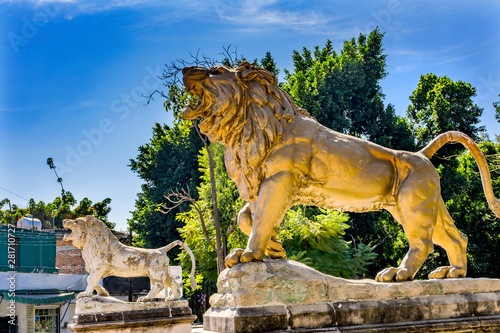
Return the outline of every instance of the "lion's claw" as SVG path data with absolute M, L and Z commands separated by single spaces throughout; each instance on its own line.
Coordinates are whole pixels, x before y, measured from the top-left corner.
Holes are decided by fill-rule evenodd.
M 430 273 L 428 276 L 429 279 L 435 279 L 454 278 L 462 278 L 466 276 L 465 270 L 456 268 L 452 266 L 444 266 L 438 268 Z
M 412 276 L 410 276 L 407 269 L 406 268 L 402 268 L 388 267 L 378 273 L 375 280 L 378 282 L 390 282 L 395 281 L 400 282 L 413 279 L 412 278 Z
M 263 255 L 259 255 L 252 251 L 246 250 L 241 254 L 240 258 L 240 262 L 243 263 L 245 263 L 255 261 L 262 261 L 263 259 Z
M 255 261 L 262 261 L 263 259 L 263 255 L 257 255 L 252 251 L 248 250 L 244 250 L 240 248 L 236 249 L 235 249 L 226 257 L 225 262 L 226 267 L 230 268 L 235 265 L 239 263 L 245 263 Z
M 226 257 L 225 262 L 226 267 L 230 268 L 236 264 L 238 264 L 240 261 L 241 254 L 244 252 L 244 249 L 238 248 L 236 249 L 235 249 Z
M 79 299 L 83 297 L 91 297 L 92 295 L 92 293 L 80 292 L 77 296 L 76 298 Z
M 265 252 L 265 255 L 272 259 L 286 259 L 286 251 L 282 248 L 282 243 L 278 241 L 275 239 L 271 239 L 269 243 Z

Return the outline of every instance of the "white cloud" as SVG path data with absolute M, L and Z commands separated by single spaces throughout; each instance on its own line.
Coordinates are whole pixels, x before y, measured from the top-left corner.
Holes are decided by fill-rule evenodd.
M 129 8 L 133 10 L 140 10 L 149 9 L 147 19 L 136 22 L 130 27 L 134 29 L 153 26 L 160 26 L 183 20 L 197 20 L 227 23 L 227 29 L 234 31 L 264 31 L 268 29 L 279 29 L 283 28 L 310 33 L 324 33 L 336 37 L 352 36 L 351 29 L 340 28 L 334 23 L 344 19 L 352 14 L 339 17 L 312 9 L 294 8 L 285 2 L 277 0 L 216 0 L 212 1 L 200 0 L 179 0 L 175 1 L 155 0 L 103 0 L 99 1 L 91 0 L 0 0 L 0 4 L 4 3 L 13 4 L 31 4 L 34 9 L 45 6 L 53 7 L 58 16 L 70 20 L 77 16 L 84 14 L 93 14 L 118 9 Z
M 333 18 L 327 18 L 323 15 L 318 13 L 313 10 L 303 11 L 284 10 L 278 9 L 277 0 L 242 0 L 238 1 L 224 0 L 218 0 L 213 2 L 213 7 L 219 18 L 223 21 L 231 22 L 241 26 L 246 30 L 254 31 L 267 29 L 269 26 L 280 27 L 284 27 L 296 29 L 310 28 L 317 29 L 324 27 Z
M 105 0 L 101 1 L 83 0 L 0 0 L 0 4 L 6 3 L 13 4 L 32 4 L 35 8 L 48 5 L 55 6 L 60 6 L 70 13 L 71 16 L 82 14 L 86 14 L 95 12 L 99 12 L 118 8 L 131 7 L 143 4 L 156 2 L 151 0 Z M 68 17 L 68 14 L 64 15 Z

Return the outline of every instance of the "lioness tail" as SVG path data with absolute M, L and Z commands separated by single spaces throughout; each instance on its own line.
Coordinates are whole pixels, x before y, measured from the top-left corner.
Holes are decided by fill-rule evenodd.
M 176 246 L 181 246 L 189 254 L 192 264 L 191 272 L 190 277 L 190 282 L 192 290 L 195 290 L 197 287 L 194 274 L 195 272 L 195 259 L 193 254 L 189 247 L 179 240 L 177 240 L 161 248 L 158 249 L 161 251 L 165 251 L 165 253 L 167 252 Z
M 491 176 L 487 162 L 483 154 L 477 144 L 472 139 L 462 132 L 454 131 L 450 131 L 439 135 L 419 152 L 430 159 L 435 153 L 439 149 L 448 142 L 458 142 L 465 146 L 472 154 L 479 168 L 484 192 L 490 208 L 496 216 L 500 218 L 500 202 L 494 195 L 491 182 Z

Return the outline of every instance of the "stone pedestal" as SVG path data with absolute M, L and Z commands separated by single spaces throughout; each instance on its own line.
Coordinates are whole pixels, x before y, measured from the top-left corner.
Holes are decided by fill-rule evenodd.
M 204 314 L 204 329 L 208 331 L 229 333 L 258 332 L 447 332 L 500 332 L 500 279 L 456 279 L 416 281 L 397 283 L 378 283 L 371 280 L 349 280 L 328 276 L 299 263 L 285 260 L 271 260 L 262 262 L 237 265 L 221 273 L 218 282 L 219 293 L 212 296 L 210 300 L 211 308 Z
M 93 296 L 79 299 L 76 305 L 76 313 L 73 319 L 73 323 L 69 325 L 69 329 L 73 332 L 138 333 L 191 333 L 191 325 L 197 317 L 192 314 L 187 301 L 155 302 L 146 302 L 142 303 L 134 302 L 126 302 L 110 297 Z

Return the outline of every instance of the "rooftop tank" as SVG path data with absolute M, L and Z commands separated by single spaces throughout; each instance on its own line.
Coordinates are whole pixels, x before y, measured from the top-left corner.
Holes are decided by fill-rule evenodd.
M 28 216 L 24 216 L 17 221 L 17 226 L 18 228 L 29 229 L 42 230 L 42 222 L 38 219 L 32 217 L 32 215 L 26 215 Z

